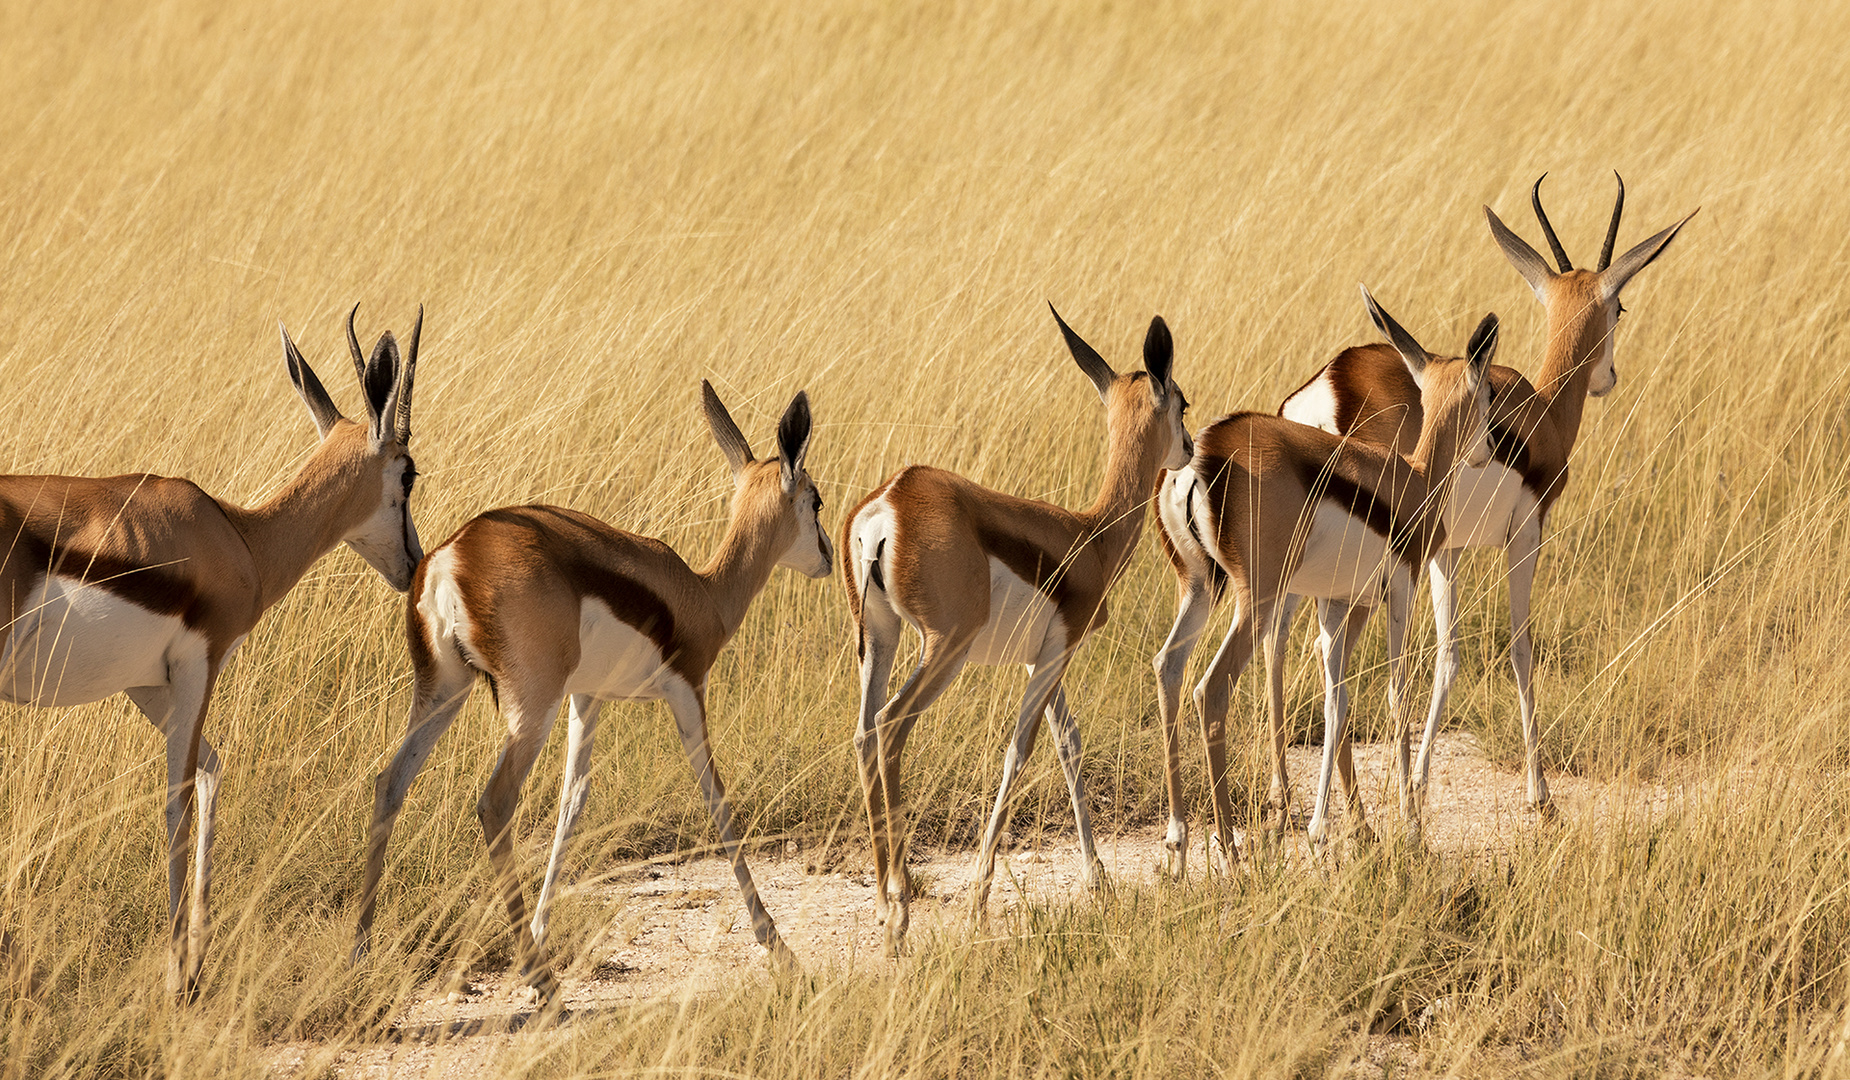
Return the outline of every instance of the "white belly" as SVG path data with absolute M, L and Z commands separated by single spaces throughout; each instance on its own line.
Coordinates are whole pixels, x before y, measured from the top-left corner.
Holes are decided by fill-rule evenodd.
M 581 603 L 580 662 L 566 680 L 566 694 L 588 694 L 602 700 L 661 697 L 663 681 L 670 673 L 660 648 L 649 638 L 615 616 L 601 600 L 587 596 Z
M 990 612 L 988 621 L 976 638 L 967 657 L 968 662 L 983 664 L 1034 663 L 1042 653 L 1042 646 L 1059 615 L 1053 603 L 1030 583 L 1017 576 L 998 559 L 990 556 Z
M 1445 547 L 1504 547 L 1520 508 L 1525 515 L 1535 513 L 1535 501 L 1525 492 L 1520 475 L 1501 465 L 1494 463 L 1483 468 L 1460 467 L 1443 514 L 1446 531 Z
M 0 697 L 9 702 L 48 706 L 65 706 L 97 701 L 128 688 L 167 685 L 169 663 L 175 659 L 204 659 L 206 640 L 175 616 L 156 614 L 93 585 L 85 586 L 65 577 L 49 576 L 31 591 L 0 655 Z
M 1398 561 L 1384 539 L 1344 509 L 1324 499 L 1319 499 L 1297 564 L 1285 590 L 1297 595 L 1375 604 Z

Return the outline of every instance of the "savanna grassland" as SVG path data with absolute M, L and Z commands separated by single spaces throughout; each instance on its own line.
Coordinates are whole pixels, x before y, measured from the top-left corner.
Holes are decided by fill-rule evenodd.
M 698 564 L 722 532 L 730 484 L 696 404 L 709 377 L 758 448 L 796 388 L 813 395 L 825 524 L 902 463 L 933 462 L 1007 491 L 1083 506 L 1103 471 L 1103 415 L 1046 313 L 1048 300 L 1122 369 L 1155 312 L 1170 321 L 1193 420 L 1275 404 L 1341 345 L 1373 339 L 1355 292 L 1361 280 L 1429 347 L 1454 353 L 1487 309 L 1503 317 L 1501 362 L 1532 372 L 1543 352 L 1541 308 L 1487 235 L 1483 203 L 1539 246 L 1526 192 L 1539 173 L 1561 238 L 1583 264 L 1598 251 L 1618 168 L 1629 186 L 1621 248 L 1702 207 L 1672 247 L 1627 289 L 1615 394 L 1589 407 L 1570 490 L 1552 515 L 1536 588 L 1537 681 L 1549 769 L 1675 781 L 1696 794 L 1655 825 L 1569 819 L 1476 861 L 1371 854 L 1316 873 L 1274 868 L 1025 913 L 1002 935 L 921 939 L 900 962 L 732 984 L 523 1034 L 490 1069 L 558 1076 L 1315 1076 L 1347 1070 L 1381 1017 L 1444 1000 L 1438 1020 L 1406 1031 L 1426 1071 L 1458 1075 L 1825 1076 L 1850 1074 L 1850 575 L 1850 285 L 1850 8 L 1796 2 L 1313 4 L 391 3 L 68 3 L 6 7 L 0 86 L 0 471 L 180 474 L 245 505 L 276 489 L 311 451 L 314 430 L 286 380 L 275 324 L 283 319 L 347 412 L 360 411 L 339 325 L 355 301 L 366 340 L 428 308 L 416 397 L 417 521 L 430 547 L 480 509 L 547 500 L 668 540 Z M 422 982 L 458 964 L 506 964 L 505 914 L 491 900 L 473 807 L 502 730 L 479 692 L 415 787 L 395 838 L 373 961 L 346 966 L 373 777 L 396 745 L 410 696 L 401 599 L 346 549 L 323 561 L 245 643 L 206 724 L 225 761 L 211 947 L 201 1001 L 178 1009 L 163 994 L 162 742 L 123 698 L 69 710 L 0 709 L 0 920 L 21 954 L 0 1025 L 0 1075 L 260 1076 L 282 1040 L 313 1042 L 310 1075 L 371 1038 Z M 715 750 L 748 833 L 860 860 L 861 805 L 851 757 L 854 651 L 839 584 L 778 573 L 712 676 Z M 1162 815 L 1152 656 L 1174 612 L 1171 572 L 1147 539 L 1069 677 L 1101 828 L 1147 825 Z M 573 875 L 713 843 L 665 709 L 609 709 Z M 921 843 L 969 844 L 995 779 L 1020 671 L 970 670 L 919 727 L 907 755 Z M 1520 760 L 1498 557 L 1474 552 L 1461 582 L 1465 664 L 1448 718 L 1507 764 Z M 1033 761 L 1016 828 L 1070 828 L 1059 772 L 1045 747 Z M 1237 703 L 1241 798 L 1263 795 L 1260 697 L 1250 674 Z M 560 763 L 544 755 L 520 818 L 529 866 L 552 828 Z M 1362 651 L 1360 737 L 1386 731 L 1378 631 Z M 598 909 L 567 896 L 554 929 L 564 955 L 597 932 Z M 1299 637 L 1289 687 L 1305 728 L 1317 718 L 1314 654 Z M 1194 738 L 1187 757 L 1199 839 L 1206 804 Z

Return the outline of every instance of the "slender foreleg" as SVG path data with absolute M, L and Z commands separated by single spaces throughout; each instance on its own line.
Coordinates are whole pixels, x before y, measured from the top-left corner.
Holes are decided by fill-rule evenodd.
M 1456 614 L 1456 575 L 1460 549 L 1453 548 L 1437 551 L 1428 563 L 1437 643 L 1433 689 L 1416 766 L 1414 782 L 1416 799 L 1422 799 L 1429 772 L 1432 747 L 1459 667 L 1459 645 Z
M 1394 741 L 1395 769 L 1402 812 L 1410 845 L 1417 849 L 1420 842 L 1420 808 L 1414 792 L 1410 764 L 1410 725 L 1405 709 L 1405 686 L 1409 665 L 1405 647 L 1409 604 L 1413 583 L 1402 570 L 1402 581 L 1387 588 L 1386 602 L 1389 712 Z
M 1317 602 L 1325 691 L 1325 731 L 1321 765 L 1308 837 L 1314 851 L 1322 849 L 1327 831 L 1331 788 L 1341 761 L 1342 780 L 1349 802 L 1351 828 L 1366 832 L 1366 826 L 1352 763 L 1342 752 L 1351 742 L 1348 721 L 1350 694 L 1347 678 L 1348 661 L 1370 615 L 1370 608 L 1326 598 Z
M 1531 628 L 1531 599 L 1541 540 L 1541 524 L 1539 518 L 1532 517 L 1520 524 L 1510 540 L 1507 550 L 1511 621 L 1511 661 L 1515 677 L 1525 749 L 1525 766 L 1528 804 L 1546 820 L 1553 820 L 1557 813 L 1550 796 L 1541 765 L 1540 735 L 1532 683 L 1533 659 Z
M 679 679 L 669 679 L 665 698 L 674 714 L 683 747 L 740 888 L 751 920 L 755 939 L 770 952 L 773 962 L 788 968 L 795 968 L 795 958 L 781 938 L 773 920 L 757 891 L 745 859 L 723 783 L 712 758 L 709 740 L 704 686 L 692 686 Z
M 1046 709 L 1046 715 L 1056 737 L 1060 759 L 1074 811 L 1080 847 L 1083 881 L 1089 888 L 1101 888 L 1107 884 L 1103 866 L 1097 854 L 1081 768 L 1083 758 L 1081 738 L 1075 716 L 1070 710 L 1063 683 L 1056 686 Z
M 167 745 L 168 775 L 167 804 L 170 956 L 167 977 L 169 993 L 186 1000 L 195 996 L 209 927 L 207 905 L 212 864 L 210 846 L 215 830 L 215 803 L 221 767 L 218 757 L 202 736 L 204 711 L 217 673 L 202 660 L 170 665 L 168 685 L 129 689 L 130 700 L 164 735 Z M 186 895 L 186 844 L 195 807 L 198 814 L 198 838 L 193 854 L 193 886 L 186 921 L 181 918 L 181 898 Z
M 1293 594 L 1283 594 L 1269 613 L 1261 612 L 1265 621 L 1254 623 L 1262 644 L 1267 678 L 1268 718 L 1272 756 L 1272 771 L 1268 791 L 1268 809 L 1271 815 L 1270 829 L 1282 834 L 1289 820 L 1291 797 L 1286 761 L 1287 731 L 1284 686 L 1284 660 L 1291 622 L 1301 598 Z

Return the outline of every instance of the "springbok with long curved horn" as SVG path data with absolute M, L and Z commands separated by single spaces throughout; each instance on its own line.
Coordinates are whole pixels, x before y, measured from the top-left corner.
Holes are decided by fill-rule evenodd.
M 558 981 L 542 958 L 550 902 L 567 844 L 586 801 L 595 728 L 605 700 L 666 701 L 751 915 L 755 937 L 780 964 L 792 960 L 753 884 L 708 742 L 706 699 L 708 673 L 776 566 L 787 566 L 816 579 L 829 574 L 834 556 L 819 519 L 821 496 L 803 466 L 812 430 L 807 394 L 797 393 L 777 426 L 778 456 L 759 461 L 709 383 L 701 381 L 705 416 L 733 472 L 731 519 L 719 549 L 704 570 L 695 571 L 668 546 L 568 509 L 537 505 L 494 509 L 467 522 L 420 565 L 407 601 L 407 641 L 417 681 L 406 737 L 377 782 L 354 960 L 366 954 L 388 841 L 411 784 L 482 674 L 489 679 L 510 731 L 477 809 L 491 862 L 517 935 L 522 979 L 549 1000 Z M 565 779 L 551 853 L 530 926 L 514 854 L 511 827 L 522 786 L 557 717 L 563 697 L 570 703 Z
M 1410 456 L 1271 416 L 1243 412 L 1222 418 L 1198 433 L 1193 461 L 1167 477 L 1156 495 L 1165 545 L 1178 577 L 1179 608 L 1172 631 L 1154 660 L 1164 727 L 1170 814 L 1165 854 L 1178 877 L 1184 872 L 1188 838 L 1179 784 L 1179 692 L 1185 665 L 1220 595 L 1231 592 L 1235 615 L 1223 643 L 1194 692 L 1204 734 L 1217 837 L 1232 852 L 1232 808 L 1226 781 L 1226 721 L 1232 689 L 1261 641 L 1269 680 L 1268 712 L 1274 753 L 1273 798 L 1289 788 L 1283 765 L 1283 635 L 1297 596 L 1317 597 L 1325 661 L 1325 742 L 1310 839 L 1321 846 L 1328 820 L 1328 794 L 1339 750 L 1348 748 L 1346 661 L 1375 606 L 1387 608 L 1390 713 L 1396 730 L 1402 810 L 1411 824 L 1417 822 L 1408 780 L 1408 733 L 1404 713 L 1406 610 L 1421 564 L 1444 543 L 1443 513 L 1457 465 L 1483 466 L 1489 459 L 1484 372 L 1496 350 L 1498 321 L 1488 314 L 1473 333 L 1463 358 L 1433 357 L 1362 289 L 1367 311 L 1420 393 L 1430 422 Z M 1355 826 L 1364 825 L 1352 767 L 1345 752 L 1339 760 Z
M 104 477 L 0 476 L 0 529 L 7 551 L 0 569 L 0 594 L 9 606 L 0 633 L 0 700 L 40 706 L 77 705 L 123 692 L 165 736 L 168 779 L 165 804 L 169 898 L 168 990 L 181 998 L 196 995 L 209 929 L 208 903 L 221 761 L 202 730 L 218 674 L 258 622 L 326 552 L 345 541 L 399 591 L 407 589 L 421 554 L 408 503 L 416 471 L 408 450 L 410 407 L 423 311 L 403 359 L 389 330 L 368 359 L 361 356 L 348 319 L 368 414 L 365 425 L 345 420 L 284 328 L 281 339 L 289 375 L 321 435 L 320 444 L 279 494 L 248 510 L 209 495 L 190 481 L 144 474 Z M 194 803 L 199 811 L 189 910 L 181 917 Z
M 1193 452 L 1183 419 L 1188 403 L 1173 378 L 1173 344 L 1162 318 L 1153 319 L 1144 343 L 1145 371 L 1119 375 L 1054 312 L 1065 341 L 1107 408 L 1108 450 L 1104 484 L 1090 509 L 1074 511 L 993 491 L 952 473 L 923 466 L 903 468 L 862 500 L 844 522 L 841 545 L 845 586 L 856 625 L 861 672 L 861 709 L 855 740 L 868 811 L 877 881 L 877 904 L 889 952 L 897 954 L 907 930 L 913 886 L 905 866 L 906 831 L 900 785 L 900 758 L 912 726 L 968 661 L 983 664 L 1025 663 L 1030 674 L 979 855 L 974 905 L 979 917 L 986 905 L 996 850 L 1018 769 L 1032 749 L 1044 711 L 1052 727 L 1074 809 L 1086 881 L 1102 883 L 1080 771 L 1082 742 L 1060 681 L 1080 643 L 1107 620 L 1106 593 L 1128 561 L 1141 529 L 1143 510 L 1162 469 L 1181 467 Z M 886 697 L 894 656 L 905 624 L 920 631 L 924 647 L 917 668 L 890 702 Z
M 1455 578 L 1460 549 L 1498 546 L 1506 551 L 1510 600 L 1511 649 L 1525 750 L 1528 804 L 1547 820 L 1556 814 L 1542 770 L 1532 679 L 1531 596 L 1547 512 L 1564 491 L 1586 399 L 1610 394 L 1618 382 L 1613 356 L 1615 327 L 1625 309 L 1619 295 L 1636 274 L 1660 255 L 1695 212 L 1613 259 L 1625 194 L 1622 177 L 1596 270 L 1574 269 L 1542 207 L 1537 178 L 1530 201 L 1560 272 L 1484 207 L 1493 238 L 1545 307 L 1547 342 L 1535 385 L 1510 367 L 1494 366 L 1489 374 L 1494 461 L 1483 469 L 1466 469 L 1452 489 L 1445 544 L 1433 554 L 1431 586 L 1439 648 L 1423 747 L 1430 747 L 1458 669 Z M 1423 415 L 1418 390 L 1389 348 L 1372 345 L 1346 349 L 1281 404 L 1278 415 L 1336 433 L 1409 452 L 1419 439 Z M 1415 777 L 1415 801 L 1424 797 L 1430 766 L 1430 754 L 1423 748 Z

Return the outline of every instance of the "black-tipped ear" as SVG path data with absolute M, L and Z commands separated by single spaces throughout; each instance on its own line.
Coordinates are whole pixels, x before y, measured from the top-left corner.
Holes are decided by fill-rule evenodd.
M 1172 335 L 1161 315 L 1153 318 L 1146 335 L 1144 346 L 1144 360 L 1146 369 L 1151 379 L 1153 395 L 1159 403 L 1166 394 L 1171 381 L 1174 352 Z
M 1417 382 L 1421 379 L 1429 358 L 1427 351 L 1390 315 L 1381 308 L 1364 285 L 1361 289 L 1365 304 L 1372 321 L 1388 338 L 1391 345 L 1402 358 L 1406 366 Z
M 703 409 L 713 435 L 726 458 L 735 480 L 743 469 L 754 460 L 749 444 L 708 381 L 703 378 L 701 382 Z
M 342 417 L 315 373 L 302 356 L 280 320 L 279 325 L 286 363 L 292 384 L 307 407 L 320 437 L 324 438 Z
M 1100 354 L 1075 333 L 1049 302 L 1049 307 L 1077 364 L 1092 383 L 1102 400 L 1106 398 L 1110 387 L 1117 375 Z
M 777 440 L 785 485 L 787 489 L 794 484 L 796 477 L 802 470 L 812 432 L 812 415 L 806 392 L 800 390 L 792 400 L 780 420 L 777 431 Z
M 382 435 L 391 423 L 388 408 L 392 392 L 397 383 L 401 364 L 401 357 L 394 335 L 389 330 L 381 335 L 367 364 L 364 388 L 373 434 Z
M 1470 337 L 1466 352 L 1466 359 L 1475 376 L 1481 377 L 1495 357 L 1499 340 L 1500 324 L 1497 316 L 1494 312 L 1486 315 Z

